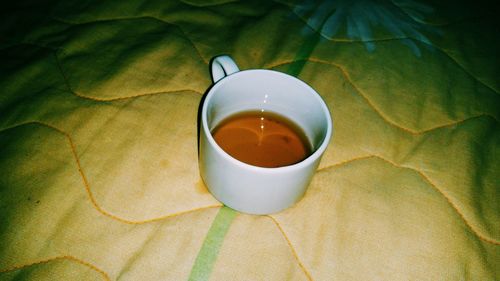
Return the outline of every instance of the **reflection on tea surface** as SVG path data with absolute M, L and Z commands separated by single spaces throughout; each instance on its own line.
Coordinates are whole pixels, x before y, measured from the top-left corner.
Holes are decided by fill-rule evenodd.
M 231 156 L 245 163 L 257 166 L 270 168 L 291 165 L 299 162 L 308 157 L 311 153 L 311 146 L 302 129 L 292 121 L 281 115 L 271 112 L 255 110 L 243 112 L 230 116 L 217 125 L 212 132 L 213 137 L 219 146 Z

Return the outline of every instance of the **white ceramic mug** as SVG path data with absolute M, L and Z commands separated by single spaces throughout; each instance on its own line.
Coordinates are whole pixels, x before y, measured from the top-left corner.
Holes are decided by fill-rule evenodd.
M 268 214 L 278 212 L 297 202 L 304 194 L 330 140 L 333 128 L 330 114 L 326 105 L 318 93 L 302 81 L 292 76 L 272 70 L 257 69 L 241 71 L 230 57 L 225 55 L 214 58 L 211 62 L 211 73 L 214 84 L 208 92 L 202 104 L 200 125 L 199 162 L 201 176 L 213 196 L 226 205 L 241 212 L 253 214 Z M 292 165 L 274 168 L 267 168 L 250 165 L 233 158 L 218 145 L 211 134 L 211 130 L 222 120 L 236 113 L 250 110 L 262 110 L 275 112 L 293 121 L 302 128 L 311 144 L 313 153 L 301 162 Z

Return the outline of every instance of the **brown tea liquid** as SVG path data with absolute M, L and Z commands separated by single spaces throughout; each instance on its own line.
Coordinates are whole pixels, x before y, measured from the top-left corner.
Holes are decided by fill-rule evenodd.
M 275 113 L 256 111 L 246 111 L 231 116 L 225 119 L 212 130 L 212 135 L 219 146 L 231 156 L 241 161 L 255 166 L 266 167 L 278 167 L 290 165 L 297 163 L 308 157 L 311 153 L 311 147 L 302 129 L 290 120 L 282 116 Z

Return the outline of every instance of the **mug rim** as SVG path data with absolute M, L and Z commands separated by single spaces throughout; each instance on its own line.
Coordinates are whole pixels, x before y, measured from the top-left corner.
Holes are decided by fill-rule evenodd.
M 215 83 L 209 90 L 203 102 L 201 116 L 201 126 L 210 145 L 227 160 L 243 168 L 263 172 L 274 173 L 287 170 L 298 170 L 311 164 L 319 158 L 320 158 L 330 142 L 333 130 L 333 121 L 328 107 L 323 99 L 313 88 L 303 81 L 295 77 L 285 73 L 273 70 L 263 69 L 247 69 L 245 70 L 241 70 L 226 76 Z M 324 115 L 326 115 L 327 128 L 326 133 L 319 147 L 307 157 L 299 162 L 290 165 L 275 167 L 262 167 L 246 163 L 232 156 L 221 148 L 214 139 L 208 126 L 207 115 L 207 105 L 220 87 L 243 75 L 247 75 L 254 72 L 270 72 L 282 78 L 294 80 L 306 88 L 319 103 Z

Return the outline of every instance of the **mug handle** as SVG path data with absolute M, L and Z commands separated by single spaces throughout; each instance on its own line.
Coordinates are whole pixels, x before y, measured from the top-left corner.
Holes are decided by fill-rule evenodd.
M 221 79 L 229 75 L 239 71 L 239 68 L 231 57 L 227 55 L 219 55 L 221 56 L 214 57 L 211 62 L 210 65 L 212 79 L 213 83 L 217 82 Z

